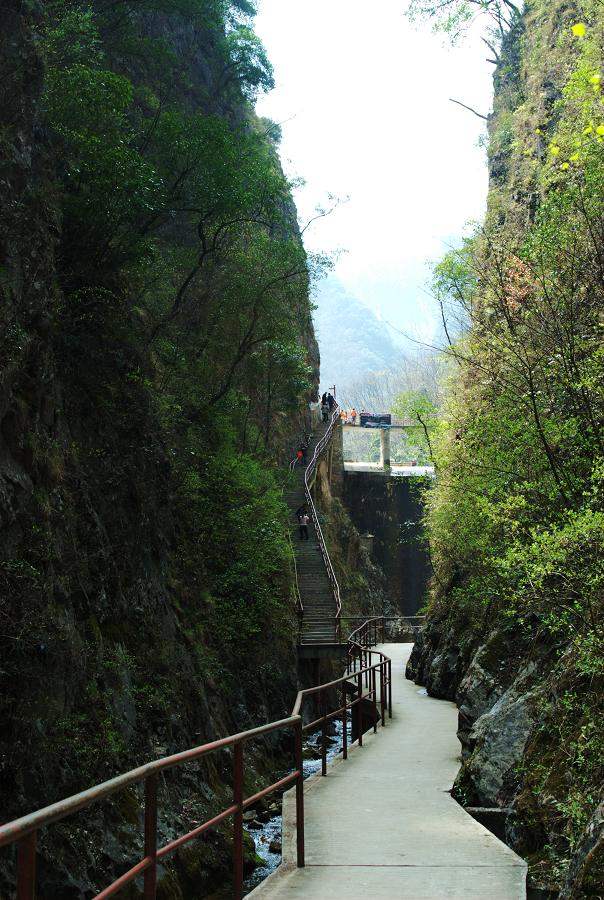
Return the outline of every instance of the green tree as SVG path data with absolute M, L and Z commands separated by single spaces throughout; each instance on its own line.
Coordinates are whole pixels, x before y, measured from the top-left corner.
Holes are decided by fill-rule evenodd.
M 393 412 L 402 419 L 416 421 L 421 428 L 425 445 L 432 459 L 434 458 L 431 439 L 438 422 L 438 408 L 436 404 L 424 391 L 406 391 L 398 396 L 393 405 Z
M 493 25 L 497 37 L 502 38 L 510 27 L 520 19 L 521 7 L 510 0 L 411 0 L 408 10 L 408 14 L 412 20 L 422 19 L 426 18 L 432 22 L 436 30 L 443 31 L 454 41 L 460 37 L 477 15 L 485 15 Z

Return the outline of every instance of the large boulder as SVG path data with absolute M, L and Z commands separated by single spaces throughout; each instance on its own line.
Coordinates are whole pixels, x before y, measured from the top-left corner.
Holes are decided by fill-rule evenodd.
M 517 662 L 514 647 L 517 641 L 514 635 L 496 629 L 484 644 L 480 646 L 474 655 L 468 668 L 461 681 L 455 698 L 459 709 L 458 737 L 462 745 L 462 758 L 466 758 L 472 751 L 472 730 L 477 720 L 491 709 L 503 695 L 514 679 Z
M 530 663 L 522 669 L 512 683 L 486 711 L 478 717 L 466 736 L 464 744 L 465 762 L 455 782 L 454 793 L 463 803 L 487 807 L 494 807 L 504 803 L 504 787 L 507 793 L 509 783 L 514 777 L 514 769 L 522 759 L 526 745 L 537 720 L 540 694 L 535 685 L 536 664 Z M 476 694 L 474 703 L 488 703 L 487 694 L 490 688 L 490 700 L 497 693 L 498 687 L 485 678 Z

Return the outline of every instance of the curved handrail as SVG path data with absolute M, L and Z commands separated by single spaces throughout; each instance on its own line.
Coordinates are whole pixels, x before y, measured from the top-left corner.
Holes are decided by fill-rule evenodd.
M 335 427 L 340 419 L 340 406 L 335 403 L 329 424 L 324 434 L 314 449 L 313 455 L 305 471 L 304 476 L 305 499 L 309 507 L 317 538 L 326 569 L 331 585 L 336 607 L 335 620 L 336 636 L 339 642 L 341 627 L 340 623 L 342 606 L 339 586 L 320 524 L 318 514 L 312 496 L 309 481 L 316 468 L 322 452 L 331 440 Z
M 299 616 L 303 616 L 304 609 L 303 602 L 300 590 L 297 564 L 295 551 L 291 537 L 291 533 L 288 529 L 288 538 L 291 551 L 291 555 L 293 563 L 294 577 L 293 582 L 295 605 Z
M 266 797 L 295 783 L 296 793 L 297 865 L 304 867 L 304 807 L 302 738 L 303 732 L 322 727 L 322 775 L 326 774 L 326 728 L 329 721 L 341 715 L 343 723 L 342 746 L 343 759 L 348 757 L 348 712 L 356 709 L 358 746 L 363 744 L 363 702 L 373 704 L 374 712 L 373 730 L 377 731 L 378 704 L 381 710 L 381 723 L 385 727 L 387 715 L 392 719 L 392 671 L 390 658 L 355 641 L 349 642 L 350 652 L 358 654 L 361 665 L 339 679 L 298 692 L 291 716 L 145 764 L 82 792 L 0 826 L 0 848 L 17 843 L 17 895 L 20 900 L 34 900 L 36 889 L 36 851 L 38 830 L 68 817 L 134 784 L 144 783 L 144 857 L 93 898 L 103 900 L 114 895 L 140 875 L 144 877 L 144 900 L 155 900 L 157 893 L 157 866 L 160 859 L 232 816 L 234 827 L 234 851 L 233 855 L 234 897 L 239 900 L 243 891 L 243 812 Z M 162 772 L 197 760 L 216 750 L 233 749 L 233 802 L 221 812 L 187 833 L 158 848 L 158 779 Z M 253 795 L 244 799 L 243 787 L 244 779 L 243 748 L 248 741 L 282 729 L 294 732 L 294 771 Z M 319 694 L 321 717 L 304 725 L 301 713 L 304 701 Z M 343 705 L 328 713 L 326 708 L 327 696 L 337 691 L 338 687 L 342 689 Z M 351 679 L 356 681 L 356 696 L 348 700 Z M 364 624 L 370 629 L 372 619 Z M 363 679 L 367 690 L 363 692 Z

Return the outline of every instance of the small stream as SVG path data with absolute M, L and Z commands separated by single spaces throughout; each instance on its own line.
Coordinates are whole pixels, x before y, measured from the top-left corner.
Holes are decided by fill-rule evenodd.
M 280 865 L 282 857 L 281 845 L 282 831 L 281 798 L 280 797 L 270 806 L 278 809 L 265 821 L 260 821 L 267 816 L 260 814 L 258 818 L 244 824 L 245 828 L 254 840 L 257 854 L 264 860 L 264 865 L 259 865 L 245 880 L 243 893 L 247 894 L 273 872 Z M 321 770 L 321 731 L 307 735 L 303 748 L 303 771 L 305 779 Z M 331 732 L 328 737 L 327 758 L 328 763 L 341 753 L 343 724 L 341 718 L 332 722 Z M 348 743 L 351 744 L 351 718 L 347 723 Z

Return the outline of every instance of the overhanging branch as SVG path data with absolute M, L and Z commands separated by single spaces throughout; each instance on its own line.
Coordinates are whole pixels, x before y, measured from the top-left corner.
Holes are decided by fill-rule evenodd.
M 454 103 L 471 112 L 476 116 L 485 121 L 488 121 L 488 116 L 480 113 L 476 110 L 460 101 L 453 98 L 449 98 L 450 102 Z

